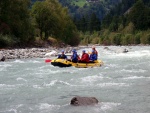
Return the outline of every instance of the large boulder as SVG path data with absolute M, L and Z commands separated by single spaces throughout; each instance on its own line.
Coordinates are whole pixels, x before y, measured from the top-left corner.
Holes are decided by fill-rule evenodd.
M 5 55 L 4 57 L 2 53 L 0 53 L 0 61 L 5 61 Z
M 77 97 L 73 97 L 71 100 L 70 104 L 76 106 L 80 106 L 91 105 L 98 104 L 98 100 L 94 97 L 85 97 L 75 96 Z

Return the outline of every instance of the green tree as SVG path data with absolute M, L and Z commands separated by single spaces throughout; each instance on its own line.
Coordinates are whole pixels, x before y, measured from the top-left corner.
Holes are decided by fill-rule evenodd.
M 104 30 L 104 28 L 108 28 L 111 23 L 112 19 L 112 16 L 109 14 L 107 14 L 102 21 L 102 26 L 101 26 Z
M 121 34 L 120 33 L 116 33 L 113 38 L 113 41 L 115 45 L 121 45 Z
M 39 1 L 35 3 L 32 8 L 32 13 L 33 17 L 35 20 L 35 25 L 38 26 L 36 27 L 40 29 L 40 35 L 41 39 L 43 39 L 47 39 L 48 37 L 48 33 L 50 33 L 51 31 L 51 34 L 56 26 L 57 22 L 57 18 L 53 11 L 51 7 L 51 5 L 50 5 L 45 2 L 39 2 Z M 43 32 L 45 36 L 44 37 L 44 38 L 43 37 Z
M 89 31 L 91 32 L 100 30 L 100 22 L 95 13 L 92 13 L 91 17 L 89 21 Z
M 137 32 L 135 35 L 135 41 L 134 39 L 135 43 L 136 44 L 140 44 L 140 39 L 142 35 L 142 33 L 141 32 Z
M 134 33 L 135 29 L 135 27 L 133 23 L 131 22 L 124 28 L 123 32 L 126 33 L 130 33 L 130 34 Z
M 80 28 L 82 32 L 86 32 L 87 30 L 88 20 L 89 19 L 84 17 L 86 16 L 83 16 L 80 21 Z
M 46 1 L 37 2 L 33 5 L 32 10 L 33 19 L 35 22 L 35 27 L 36 25 L 39 30 L 40 28 L 40 36 L 42 39 L 46 40 L 49 36 L 56 38 L 59 40 L 64 41 L 66 43 L 71 44 L 69 43 L 73 44 L 71 40 L 78 37 L 77 36 L 76 31 L 77 31 L 75 26 L 72 20 L 69 15 L 68 10 L 67 8 L 62 7 L 62 5 L 56 0 L 44 0 Z M 43 38 L 43 34 L 44 34 L 44 38 Z
M 122 45 L 126 45 L 133 44 L 133 35 L 131 34 L 127 34 L 123 36 L 121 40 L 121 43 Z
M 133 22 L 133 24 L 134 24 L 136 29 L 145 30 L 149 28 L 150 24 L 150 8 L 149 8 L 146 6 L 144 4 L 142 0 L 138 0 L 134 5 L 132 8 L 130 14 L 129 12 L 129 17 L 128 17 L 131 22 Z
M 110 25 L 109 28 L 110 31 L 117 31 L 118 29 L 118 20 L 117 16 L 114 16 Z
M 21 44 L 25 44 L 31 40 L 32 30 L 31 32 L 32 27 L 30 23 L 30 17 L 29 12 L 30 0 L 1 0 L 0 3 L 0 25 L 3 29 L 4 26 L 6 28 L 2 30 L 0 30 L 0 33 L 4 34 L 13 35 L 15 38 L 16 36 L 16 41 Z

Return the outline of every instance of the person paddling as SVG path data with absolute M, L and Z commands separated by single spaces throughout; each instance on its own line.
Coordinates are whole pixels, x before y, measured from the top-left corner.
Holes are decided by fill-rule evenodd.
M 59 54 L 58 59 L 67 59 L 67 57 L 64 53 L 64 50 L 62 50 L 60 56 Z
M 77 53 L 75 49 L 71 51 L 73 52 L 73 53 L 71 57 L 71 61 L 75 63 L 77 63 L 80 58 Z
M 93 61 L 97 60 L 97 55 L 96 55 L 94 50 L 92 50 L 92 53 L 90 55 L 90 62 L 95 62 Z
M 87 54 L 85 50 L 83 50 L 82 53 L 81 59 L 78 61 L 84 63 L 88 63 L 89 61 L 89 55 Z
M 92 46 L 92 51 L 94 51 L 94 52 L 97 56 L 98 58 L 98 53 L 96 49 L 95 50 L 95 46 Z

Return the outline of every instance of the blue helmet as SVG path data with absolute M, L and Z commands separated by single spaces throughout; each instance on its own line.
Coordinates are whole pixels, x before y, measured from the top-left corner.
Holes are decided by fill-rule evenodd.
M 64 53 L 64 50 L 60 51 L 63 53 Z
M 75 48 L 74 50 L 73 48 L 72 52 L 76 52 Z

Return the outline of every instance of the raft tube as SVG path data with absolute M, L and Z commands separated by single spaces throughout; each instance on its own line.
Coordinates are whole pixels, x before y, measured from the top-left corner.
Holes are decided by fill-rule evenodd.
M 56 60 L 52 60 L 51 63 L 53 66 L 64 67 L 68 67 L 72 66 L 72 62 L 69 61 L 65 59 L 54 59 Z
M 101 60 L 97 60 L 92 63 L 74 63 L 65 59 L 54 59 L 56 60 L 52 60 L 51 63 L 53 66 L 64 67 L 69 67 L 73 66 L 77 68 L 82 68 L 95 67 L 99 67 L 103 65 L 103 62 Z
M 103 65 L 103 62 L 101 60 L 97 60 L 91 63 L 90 62 L 88 63 L 72 63 L 72 67 L 73 66 L 77 68 L 84 68 L 95 67 L 99 67 Z

